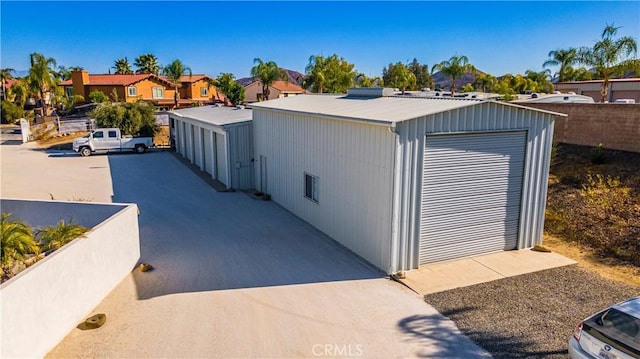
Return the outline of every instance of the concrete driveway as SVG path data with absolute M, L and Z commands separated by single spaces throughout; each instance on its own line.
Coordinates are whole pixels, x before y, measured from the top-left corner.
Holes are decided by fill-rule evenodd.
M 32 172 L 18 169 L 13 160 L 20 157 L 23 167 L 44 166 L 51 179 L 77 170 L 113 187 L 106 189 L 95 186 L 96 199 L 113 190 L 113 202 L 136 202 L 140 208 L 141 260 L 155 265 L 155 271 L 143 273 L 135 270 L 91 313 L 106 313 L 108 320 L 102 328 L 92 331 L 72 330 L 66 338 L 49 353 L 49 357 L 288 357 L 432 357 L 461 358 L 483 357 L 489 355 L 462 335 L 451 321 L 441 315 L 414 293 L 397 283 L 389 280 L 379 271 L 318 231 L 272 202 L 256 200 L 243 193 L 217 193 L 168 152 L 154 152 L 143 155 L 125 154 L 82 158 L 66 152 L 55 156 L 21 146 L 2 146 L 3 195 L 10 193 L 12 198 L 28 196 L 14 188 L 4 191 L 8 176 Z M 90 179 L 80 176 L 63 177 L 70 180 L 58 184 L 63 188 L 76 185 L 82 189 Z M 94 174 L 88 167 L 107 166 L 111 181 Z M 22 182 L 38 181 L 42 178 L 20 178 Z

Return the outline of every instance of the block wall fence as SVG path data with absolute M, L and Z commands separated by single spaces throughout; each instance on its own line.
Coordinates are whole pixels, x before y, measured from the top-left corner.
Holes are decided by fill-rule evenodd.
M 540 103 L 536 104 L 528 104 L 524 106 L 566 114 L 568 117 L 556 116 L 554 130 L 554 141 L 564 143 L 588 146 L 598 146 L 601 142 L 605 148 L 610 149 L 640 153 L 640 104 L 565 104 Z

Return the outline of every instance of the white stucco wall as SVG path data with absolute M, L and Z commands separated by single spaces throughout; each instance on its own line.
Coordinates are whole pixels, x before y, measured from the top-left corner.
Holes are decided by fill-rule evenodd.
M 17 275 L 0 286 L 0 305 L 1 309 L 0 328 L 1 337 L 0 358 L 26 358 L 43 357 L 74 328 L 91 314 L 91 310 L 101 302 L 104 298 L 136 266 L 140 253 L 137 208 L 136 204 L 97 204 L 75 203 L 77 209 L 84 213 L 85 219 L 67 215 L 75 210 L 62 211 L 74 207 L 74 203 L 64 202 L 16 201 L 2 201 L 3 212 L 13 212 L 12 219 L 20 219 L 32 224 L 42 225 L 48 212 L 53 225 L 57 223 L 56 217 L 75 218 L 74 223 L 85 225 L 93 221 L 97 222 L 84 238 L 78 238 Z M 48 211 L 42 211 L 43 205 Z

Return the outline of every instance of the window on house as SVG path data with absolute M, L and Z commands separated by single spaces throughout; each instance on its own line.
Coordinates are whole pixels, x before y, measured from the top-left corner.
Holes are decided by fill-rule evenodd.
M 137 96 L 137 90 L 135 86 L 129 86 L 127 89 L 129 98 L 130 97 L 134 97 Z
M 319 178 L 315 176 L 305 173 L 305 197 L 313 202 L 318 203 Z
M 74 96 L 73 93 L 73 88 L 71 87 L 66 87 L 65 89 L 65 93 L 68 98 L 72 98 Z
M 108 137 L 111 138 L 116 138 L 117 136 L 117 135 L 116 131 L 108 131 Z
M 207 97 L 208 95 L 208 88 L 206 87 L 201 87 L 200 90 L 200 97 Z
M 164 98 L 164 88 L 162 87 L 153 87 L 152 90 L 152 95 L 154 99 L 159 99 Z

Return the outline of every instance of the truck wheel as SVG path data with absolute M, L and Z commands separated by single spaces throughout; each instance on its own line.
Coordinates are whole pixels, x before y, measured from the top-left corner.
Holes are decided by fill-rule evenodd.
M 146 151 L 146 147 L 143 145 L 142 145 L 138 144 L 140 145 L 135 145 L 135 151 L 136 153 L 141 154 L 145 152 Z
M 85 157 L 90 156 L 91 152 L 91 149 L 88 147 L 83 147 L 80 151 L 81 156 Z

